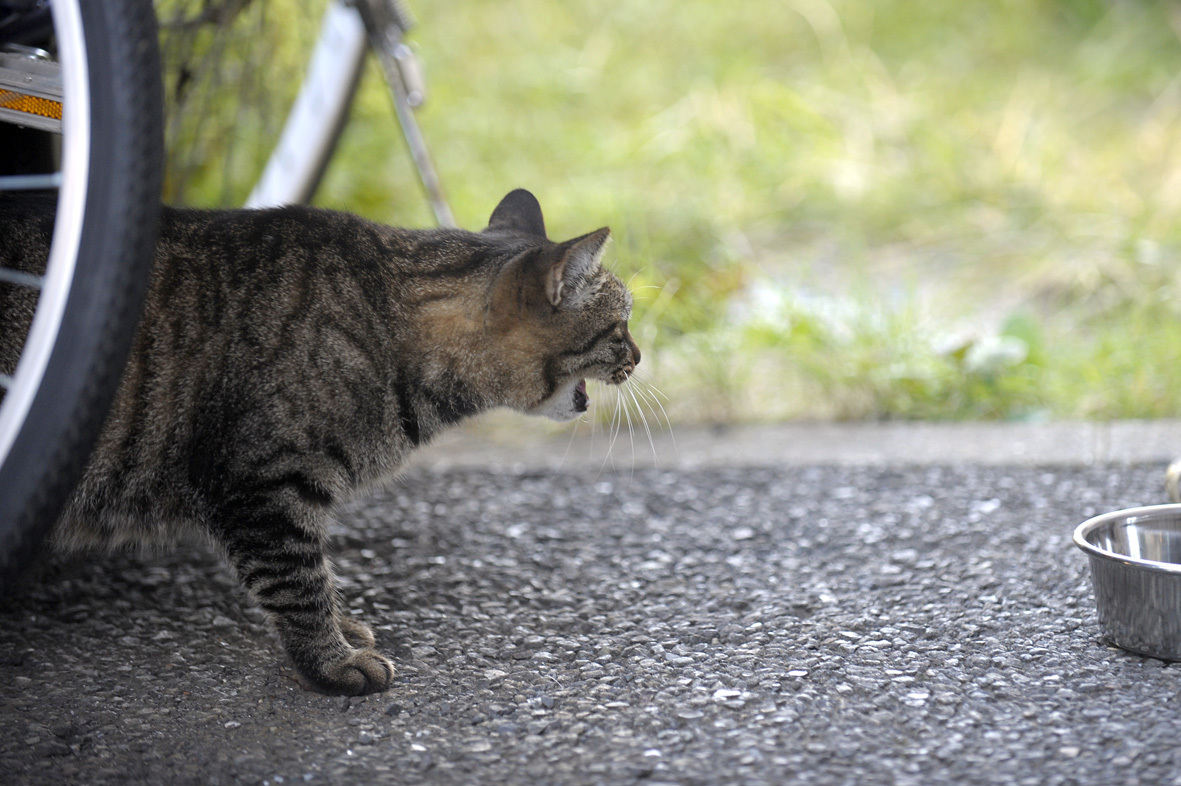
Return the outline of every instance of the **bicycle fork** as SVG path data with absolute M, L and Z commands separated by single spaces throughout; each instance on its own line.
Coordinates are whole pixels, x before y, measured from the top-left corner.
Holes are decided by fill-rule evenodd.
M 456 225 L 413 112 L 425 99 L 424 83 L 411 49 L 403 43 L 403 36 L 413 23 L 410 16 L 396 0 L 332 0 L 324 17 L 321 33 L 301 89 L 277 145 L 258 182 L 245 204 L 249 209 L 304 202 L 311 198 L 334 147 L 362 65 L 367 45 L 377 56 L 414 164 L 439 226 L 452 227 Z M 325 122 L 325 118 L 337 118 L 337 123 Z
M 456 227 L 452 213 L 442 191 L 440 183 L 423 136 L 414 115 L 414 110 L 424 102 L 426 96 L 425 83 L 413 52 L 402 40 L 413 25 L 413 20 L 408 11 L 398 0 L 349 0 L 361 15 L 372 48 L 381 66 L 386 83 L 390 90 L 396 114 L 421 182 L 426 191 L 438 225 L 446 227 Z

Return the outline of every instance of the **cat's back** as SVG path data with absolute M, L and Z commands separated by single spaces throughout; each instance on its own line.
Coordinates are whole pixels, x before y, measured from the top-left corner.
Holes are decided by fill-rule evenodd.
M 377 224 L 352 214 L 302 206 L 290 206 L 260 210 L 206 210 L 164 207 L 161 217 L 154 274 L 154 279 L 167 280 L 170 275 L 182 274 L 234 289 L 248 285 L 256 288 L 249 294 L 265 295 L 267 286 L 278 286 L 319 276 L 354 277 L 364 280 L 366 276 L 387 275 L 412 248 L 411 232 Z
M 263 366 L 272 377 L 284 373 L 283 358 L 324 347 L 328 336 L 344 329 L 376 337 L 397 330 L 399 309 L 394 286 L 418 242 L 414 232 L 377 224 L 351 214 L 301 206 L 259 210 L 202 210 L 167 208 L 162 213 L 151 282 L 135 350 L 138 354 L 167 339 L 169 352 L 158 360 L 211 355 L 224 364 L 238 358 L 246 367 Z
M 99 509 L 152 511 L 151 519 L 190 520 L 213 477 L 230 478 L 244 466 L 269 460 L 278 451 L 306 451 L 314 432 L 340 432 L 350 419 L 373 432 L 381 430 L 382 412 L 352 407 L 353 400 L 380 401 L 383 369 L 390 365 L 391 339 L 398 331 L 398 313 L 389 296 L 389 283 L 406 242 L 400 230 L 382 227 L 352 215 L 302 207 L 276 209 L 214 211 L 165 208 L 162 214 L 149 292 L 116 398 L 76 498 Z M 62 539 L 80 543 L 150 540 L 165 531 L 130 520 L 99 534 L 91 522 L 72 517 Z

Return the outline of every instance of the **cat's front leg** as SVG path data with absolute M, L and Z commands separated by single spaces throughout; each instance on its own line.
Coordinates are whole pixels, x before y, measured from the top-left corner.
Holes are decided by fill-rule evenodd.
M 389 688 L 395 671 L 389 661 L 373 648 L 373 635 L 364 624 L 342 616 L 331 567 L 324 553 L 323 519 L 328 514 L 317 505 L 300 500 L 296 490 L 288 488 L 263 496 L 238 496 L 228 508 L 224 526 L 214 530 L 239 576 L 257 603 L 267 612 L 296 670 L 315 688 L 326 693 L 356 695 L 383 691 Z

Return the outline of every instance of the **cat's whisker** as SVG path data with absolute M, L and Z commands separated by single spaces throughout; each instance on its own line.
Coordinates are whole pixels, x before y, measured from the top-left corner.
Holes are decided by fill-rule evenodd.
M 658 388 L 644 375 L 638 372 L 633 375 L 641 394 L 648 403 L 651 410 L 659 422 L 662 416 L 673 443 L 674 450 L 676 449 L 675 438 L 671 421 L 661 399 L 668 402 L 670 398 Z M 655 413 L 658 408 L 660 413 Z
M 596 427 L 598 418 L 592 415 L 588 419 L 590 445 L 592 450 L 594 446 L 595 442 L 597 428 Z
M 660 393 L 658 389 L 639 372 L 635 370 L 627 381 L 627 385 L 632 388 L 637 404 L 641 406 L 647 405 L 647 410 L 651 412 L 657 420 L 657 424 L 659 428 L 671 427 L 671 423 L 664 409 L 664 405 L 659 403 L 661 398 L 669 400 L 664 393 Z
M 621 415 L 621 422 L 626 419 L 629 437 L 629 443 L 632 457 L 631 461 L 633 468 L 635 457 L 634 431 L 630 412 L 626 400 L 622 395 L 620 386 L 616 386 L 615 389 L 617 408 Z
M 632 407 L 628 403 L 627 398 L 622 389 L 622 385 L 615 387 L 615 397 L 619 399 L 620 408 L 627 419 L 627 438 L 628 444 L 632 449 L 632 459 L 631 464 L 632 470 L 631 477 L 635 480 L 635 428 L 632 423 Z
M 661 401 L 659 396 L 648 387 L 640 386 L 639 391 L 640 393 L 648 403 L 650 409 L 656 417 L 658 424 L 663 415 L 664 426 L 669 432 L 675 443 L 671 421 Z M 659 408 L 659 414 L 656 412 Z
M 594 439 L 594 435 L 601 430 L 605 438 L 610 432 L 610 422 L 604 423 L 600 418 L 596 417 L 591 419 L 592 429 L 592 441 L 590 450 L 593 455 L 596 451 L 596 444 Z M 609 457 L 609 447 L 598 470 L 598 474 L 601 475 L 606 467 Z M 608 446 L 611 440 L 608 440 Z
M 651 429 L 639 400 L 636 396 L 633 386 L 627 385 L 627 392 L 636 405 L 636 409 L 647 436 L 655 463 L 659 466 L 659 458 Z
M 574 422 L 574 427 L 570 429 L 570 438 L 559 465 L 561 467 L 565 467 L 568 458 L 576 437 L 581 426 L 581 424 L 588 421 L 587 417 L 584 415 Z M 593 420 L 592 422 L 592 435 L 593 433 Z
M 631 452 L 631 466 L 634 477 L 635 460 L 636 458 L 635 443 L 635 436 L 632 418 L 630 409 L 627 399 L 623 394 L 623 386 L 621 385 L 616 387 L 617 393 L 617 397 L 620 401 L 622 409 L 627 419 Z
M 646 388 L 664 400 L 669 402 L 669 397 L 654 384 L 653 384 L 649 375 L 643 371 L 637 369 L 633 372 L 632 377 L 643 383 Z
M 602 463 L 599 470 L 600 476 L 610 460 L 612 468 L 614 469 L 613 450 L 620 431 L 622 419 L 620 415 L 617 396 L 616 403 L 608 429 L 611 434 L 611 438 L 609 443 Z

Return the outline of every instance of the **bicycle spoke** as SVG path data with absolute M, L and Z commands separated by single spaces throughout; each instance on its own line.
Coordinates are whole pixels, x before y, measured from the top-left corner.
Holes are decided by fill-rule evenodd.
M 43 277 L 20 271 L 3 268 L 0 268 L 0 283 L 5 283 L 35 289 L 40 289 L 43 284 Z
M 48 190 L 60 188 L 62 181 L 62 177 L 60 171 L 48 174 L 0 176 L 0 191 L 37 190 Z

